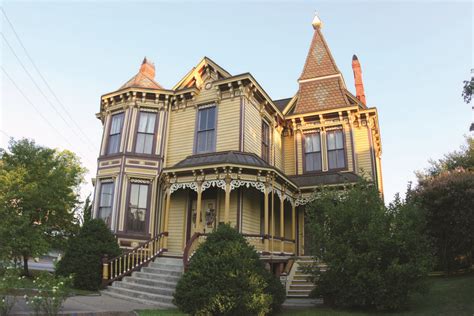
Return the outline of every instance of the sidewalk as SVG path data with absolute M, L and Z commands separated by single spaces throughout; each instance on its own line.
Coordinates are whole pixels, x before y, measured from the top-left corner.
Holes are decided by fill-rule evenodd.
M 143 309 L 156 309 L 160 307 L 151 305 L 147 305 L 115 298 L 105 295 L 93 295 L 89 296 L 77 296 L 71 297 L 66 300 L 60 313 L 63 315 L 76 315 L 78 316 L 93 315 L 107 316 L 112 315 L 137 315 L 132 311 Z M 26 305 L 24 298 L 19 298 L 19 299 L 12 311 L 11 315 L 31 315 L 32 311 L 31 306 Z

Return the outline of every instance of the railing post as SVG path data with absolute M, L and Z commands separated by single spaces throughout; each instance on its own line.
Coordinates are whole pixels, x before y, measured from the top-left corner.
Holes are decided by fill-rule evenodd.
M 230 184 L 231 180 L 232 179 L 228 176 L 225 181 L 226 182 L 225 187 L 225 201 L 224 206 L 225 204 L 224 211 L 224 222 L 227 223 L 229 222 L 230 204 L 230 200 L 231 188 Z
M 102 258 L 102 286 L 104 287 L 108 284 L 109 276 L 109 269 L 108 256 L 106 253 Z
M 201 232 L 201 224 L 202 200 L 202 190 L 201 181 L 198 181 L 197 184 L 197 197 L 196 212 L 196 216 L 195 231 L 197 232 Z
M 264 237 L 265 235 L 264 242 L 264 251 L 268 253 L 269 247 L 269 242 L 268 238 L 265 238 L 268 236 L 269 220 L 269 205 L 268 201 L 269 193 L 269 187 L 268 182 L 265 186 L 264 197 Z
M 295 203 L 292 203 L 292 210 L 291 219 L 292 217 L 291 229 L 292 235 L 291 233 L 291 238 L 293 241 L 293 247 L 295 255 L 296 255 L 297 251 L 296 246 L 296 208 Z
M 170 205 L 171 193 L 170 187 L 168 186 L 166 190 L 166 200 L 165 204 L 164 223 L 163 228 L 164 232 L 166 235 L 163 235 L 163 249 L 167 249 L 167 235 L 166 233 L 168 232 L 168 222 Z
M 284 220 L 284 190 L 283 193 L 280 198 L 280 238 L 282 238 L 280 244 L 280 252 L 283 253 L 284 253 L 284 237 L 285 233 Z

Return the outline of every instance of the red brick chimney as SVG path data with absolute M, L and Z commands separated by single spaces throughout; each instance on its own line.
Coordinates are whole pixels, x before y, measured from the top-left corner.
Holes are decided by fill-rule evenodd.
M 354 75 L 354 79 L 356 91 L 356 96 L 362 103 L 366 104 L 366 100 L 362 76 L 362 72 L 361 68 L 360 63 L 356 55 L 353 55 L 352 62 L 352 66 Z
M 151 79 L 154 79 L 155 77 L 155 68 L 154 64 L 148 61 L 146 57 L 145 57 L 140 68 L 140 73 L 144 74 L 145 75 Z

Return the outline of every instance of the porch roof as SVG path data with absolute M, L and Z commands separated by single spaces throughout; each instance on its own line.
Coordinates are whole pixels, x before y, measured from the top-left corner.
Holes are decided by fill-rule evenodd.
M 171 169 L 180 168 L 194 167 L 206 165 L 223 164 L 234 164 L 243 165 L 266 168 L 274 168 L 266 162 L 255 154 L 251 153 L 242 152 L 234 151 L 227 151 L 223 152 L 217 152 L 202 154 L 193 155 L 188 157 L 174 165 Z
M 348 183 L 352 183 L 357 182 L 360 178 L 358 175 L 352 172 L 332 172 L 334 173 L 311 174 L 292 176 L 288 177 L 299 187 L 302 188 L 306 187 L 310 187 L 322 185 L 334 185 Z

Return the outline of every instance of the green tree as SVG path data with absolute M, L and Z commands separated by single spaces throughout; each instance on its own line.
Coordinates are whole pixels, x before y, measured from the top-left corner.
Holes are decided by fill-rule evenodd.
M 463 267 L 469 267 L 473 264 L 474 242 L 474 172 L 463 169 L 459 169 L 455 171 L 447 171 L 435 177 L 428 178 L 420 182 L 417 188 L 416 196 L 426 213 L 427 225 L 427 233 L 431 237 L 435 255 L 437 260 L 437 268 L 447 272 L 451 272 Z
M 462 94 L 463 97 L 465 102 L 468 104 L 471 102 L 473 90 L 474 90 L 474 75 L 469 81 L 467 80 L 463 82 L 464 84 Z M 472 73 L 474 70 L 471 70 Z
M 82 208 L 82 214 L 83 224 L 84 224 L 92 219 L 92 205 L 90 195 L 90 193 L 86 198 L 84 202 L 84 204 Z
M 87 290 L 96 290 L 100 288 L 102 277 L 102 267 L 101 260 L 103 255 L 107 255 L 111 258 L 118 256 L 121 252 L 114 235 L 101 219 L 93 219 L 85 222 L 77 236 L 69 238 L 67 247 L 63 259 L 59 262 L 56 270 L 57 274 L 65 276 L 73 275 L 73 284 L 75 288 Z
M 279 280 L 266 270 L 255 249 L 248 244 L 243 236 L 228 225 L 219 225 L 216 231 L 209 235 L 206 241 L 197 249 L 190 262 L 189 268 L 178 282 L 174 296 L 174 302 L 183 312 L 195 315 L 265 315 L 277 311 L 285 299 L 285 291 Z
M 10 259 L 21 258 L 23 262 L 24 273 L 28 276 L 28 258 L 43 254 L 49 249 L 53 242 L 66 237 L 76 230 L 77 225 L 73 210 L 78 201 L 78 192 L 79 186 L 82 182 L 85 169 L 81 167 L 79 160 L 75 154 L 69 151 L 60 151 L 36 145 L 32 140 L 23 139 L 18 141 L 11 140 L 9 150 L 0 149 L 0 219 L 0 250 Z
M 307 209 L 308 224 L 305 233 L 310 236 L 316 261 L 327 264 L 326 270 L 320 269 L 317 265 L 310 268 L 316 287 L 313 295 L 322 296 L 327 304 L 342 307 L 373 307 L 379 309 L 397 309 L 406 304 L 409 294 L 422 290 L 423 278 L 429 270 L 431 265 L 430 249 L 427 240 L 423 234 L 424 224 L 423 215 L 415 203 L 401 201 L 398 197 L 387 210 L 375 186 L 363 181 L 344 191 L 322 190 L 319 197 Z

